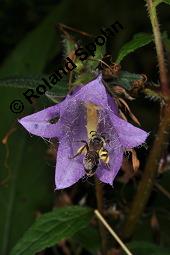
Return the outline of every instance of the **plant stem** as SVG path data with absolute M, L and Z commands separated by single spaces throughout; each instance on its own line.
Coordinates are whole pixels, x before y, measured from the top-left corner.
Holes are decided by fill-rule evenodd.
M 130 212 L 126 223 L 125 226 L 123 235 L 125 239 L 129 239 L 135 231 L 136 225 L 143 211 L 151 193 L 155 180 L 156 174 L 157 176 L 157 171 L 162 154 L 167 148 L 168 144 L 168 139 L 170 135 L 170 103 L 165 107 L 164 111 L 164 115 L 162 118 L 154 143 L 149 155 L 142 178 L 142 179 L 139 185 L 138 190 L 134 198 Z
M 145 167 L 143 175 L 136 194 L 133 201 L 127 220 L 124 227 L 123 236 L 125 239 L 129 239 L 133 234 L 139 219 L 143 212 L 152 191 L 153 186 L 155 182 L 155 178 L 157 174 L 159 163 L 163 153 L 167 149 L 168 143 L 168 139 L 170 135 L 170 102 L 168 96 L 170 95 L 167 69 L 166 68 L 164 55 L 163 46 L 161 39 L 161 35 L 159 27 L 158 19 L 156 13 L 156 8 L 153 4 L 152 0 L 147 0 L 147 5 L 152 26 L 156 48 L 157 55 L 159 67 L 161 88 L 162 93 L 165 99 L 166 104 L 163 107 L 161 112 L 159 128 L 156 136 Z
M 154 38 L 156 49 L 157 56 L 159 68 L 160 76 L 161 89 L 163 96 L 167 97 L 169 93 L 170 95 L 169 85 L 167 68 L 166 68 L 164 52 L 163 46 L 161 38 L 161 33 L 159 28 L 159 24 L 156 12 L 156 8 L 154 5 L 152 0 L 147 0 L 147 6 L 152 27 Z
M 103 213 L 104 206 L 103 193 L 103 184 L 101 183 L 96 179 L 95 180 L 96 193 L 97 207 L 99 212 L 102 213 Z M 101 238 L 102 248 L 103 255 L 105 255 L 107 252 L 107 233 L 105 228 L 101 222 L 99 221 L 98 220 L 99 225 L 99 229 Z

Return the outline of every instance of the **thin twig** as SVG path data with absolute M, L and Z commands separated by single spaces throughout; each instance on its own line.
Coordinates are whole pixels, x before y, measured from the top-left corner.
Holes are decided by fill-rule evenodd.
M 127 255 L 133 255 L 129 250 L 126 245 L 125 245 L 114 231 L 109 225 L 103 217 L 98 210 L 95 210 L 94 212 L 97 217 L 102 223 L 110 233 L 113 237 L 119 244 L 124 251 L 125 251 Z
M 89 56 L 88 60 L 100 62 L 101 63 L 108 67 L 110 70 L 111 72 L 112 70 L 112 69 L 107 63 L 100 59 L 94 59 L 90 57 Z
M 64 28 L 71 31 L 81 34 L 84 36 L 90 37 L 94 37 L 90 34 L 75 28 L 73 28 L 64 24 L 60 23 L 58 23 L 58 25 L 60 28 Z

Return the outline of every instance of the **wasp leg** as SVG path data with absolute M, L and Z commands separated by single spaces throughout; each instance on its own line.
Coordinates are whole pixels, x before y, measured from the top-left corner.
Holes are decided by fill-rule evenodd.
M 88 147 L 88 143 L 84 140 L 81 140 L 77 141 L 74 142 L 80 142 L 85 143 Z
M 88 149 L 88 145 L 87 144 L 79 148 L 77 152 L 74 156 L 69 158 L 69 159 L 73 159 L 79 155 L 83 153 L 86 153 Z
M 99 152 L 99 156 L 100 160 L 102 160 L 110 170 L 109 158 L 108 151 L 105 149 L 101 149 Z

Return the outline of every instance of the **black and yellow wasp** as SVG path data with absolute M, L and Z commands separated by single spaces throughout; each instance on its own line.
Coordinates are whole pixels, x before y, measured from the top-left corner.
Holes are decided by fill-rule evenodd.
M 91 137 L 88 142 L 87 142 L 83 140 L 79 141 L 86 144 L 85 145 L 80 147 L 77 152 L 71 159 L 73 159 L 79 155 L 84 153 L 85 155 L 83 159 L 84 170 L 85 170 L 87 176 L 90 177 L 94 175 L 96 171 L 100 161 L 101 159 L 109 168 L 109 156 L 108 152 L 105 148 L 106 144 L 106 140 L 103 134 L 101 134 L 96 131 L 91 131 L 90 133 Z

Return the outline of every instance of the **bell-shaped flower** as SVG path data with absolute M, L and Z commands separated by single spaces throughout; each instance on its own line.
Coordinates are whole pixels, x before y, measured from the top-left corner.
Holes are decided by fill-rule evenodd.
M 103 148 L 107 150 L 109 158 L 109 163 L 105 164 L 100 158 L 95 172 L 96 176 L 103 182 L 112 185 L 114 179 L 122 165 L 124 151 L 138 146 L 145 142 L 148 135 L 146 132 L 141 129 L 136 127 L 119 117 L 117 105 L 114 100 L 106 90 L 103 84 L 101 74 L 98 77 L 85 85 L 78 88 L 73 93 L 69 95 L 61 102 L 53 106 L 20 119 L 19 122 L 32 134 L 46 138 L 58 138 L 59 144 L 56 159 L 56 168 L 55 179 L 56 189 L 62 189 L 70 186 L 77 182 L 81 178 L 86 175 L 84 164 L 84 157 L 87 152 L 81 153 L 74 157 L 80 147 L 84 145 L 81 140 L 87 141 L 87 145 L 91 139 L 90 132 L 95 130 L 97 134 L 104 134 L 108 138 Z

